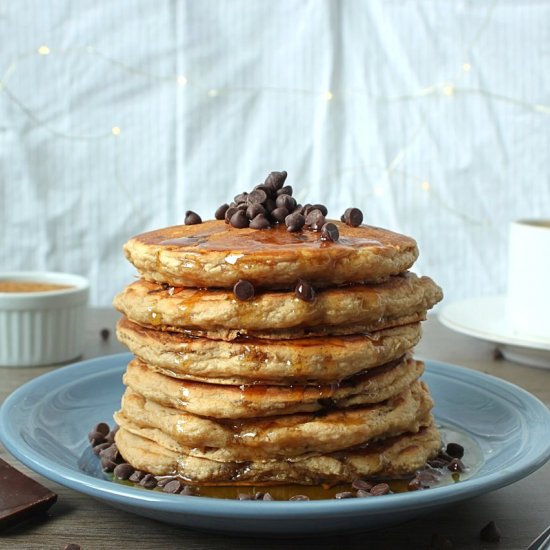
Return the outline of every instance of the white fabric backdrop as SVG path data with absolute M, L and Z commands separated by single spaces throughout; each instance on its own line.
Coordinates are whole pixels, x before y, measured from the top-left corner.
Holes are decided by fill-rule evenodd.
M 550 1 L 363 0 L 281 0 L 277 2 L 209 0 L 205 2 L 93 1 L 59 0 L 55 3 L 32 1 L 4 2 L 0 7 L 0 270 L 45 269 L 75 272 L 91 277 L 92 303 L 106 305 L 135 273 L 122 256 L 121 245 L 129 236 L 152 228 L 181 222 L 187 208 L 210 218 L 218 204 L 261 181 L 268 171 L 286 169 L 300 199 L 327 204 L 335 217 L 350 205 L 362 207 L 367 221 L 415 236 L 422 252 L 416 270 L 431 275 L 444 287 L 448 299 L 505 292 L 507 223 L 518 217 L 550 216 Z

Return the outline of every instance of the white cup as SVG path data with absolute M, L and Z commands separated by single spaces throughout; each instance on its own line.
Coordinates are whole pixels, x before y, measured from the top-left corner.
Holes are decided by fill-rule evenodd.
M 519 336 L 535 337 L 550 342 L 550 219 L 544 220 L 520 220 L 511 223 L 509 238 L 507 313 L 508 322 L 512 331 Z

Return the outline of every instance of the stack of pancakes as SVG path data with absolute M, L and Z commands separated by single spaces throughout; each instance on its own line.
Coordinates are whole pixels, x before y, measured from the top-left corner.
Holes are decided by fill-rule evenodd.
M 356 228 L 336 221 L 340 238 L 335 242 L 323 241 L 315 231 L 290 232 L 282 225 L 263 230 L 234 228 L 220 220 L 167 228 L 134 237 L 125 246 L 125 254 L 142 276 L 116 296 L 114 306 L 125 315 L 117 326 L 118 338 L 135 354 L 123 378 L 127 387 L 115 419 L 120 428 L 115 439 L 122 457 L 137 469 L 157 475 L 179 475 L 186 483 L 230 485 L 310 484 L 348 482 L 358 478 L 395 478 L 411 474 L 439 452 L 441 443 L 431 412 L 433 404 L 427 387 L 420 379 L 424 364 L 412 358 L 411 351 L 420 338 L 420 322 L 443 295 L 433 280 L 407 272 L 418 256 L 415 240 L 383 229 L 362 225 Z M 243 279 L 254 285 L 254 296 L 243 301 L 231 289 Z M 314 288 L 315 292 L 299 293 L 299 285 Z

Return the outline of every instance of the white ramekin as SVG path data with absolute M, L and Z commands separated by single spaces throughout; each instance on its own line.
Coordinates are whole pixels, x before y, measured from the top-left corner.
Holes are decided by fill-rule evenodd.
M 0 366 L 7 367 L 50 365 L 75 359 L 83 353 L 85 311 L 89 290 L 89 283 L 84 277 L 70 274 L 50 272 L 0 272 L 0 281 L 4 280 L 48 283 L 71 286 L 69 288 L 52 291 L 36 292 L 0 292 Z

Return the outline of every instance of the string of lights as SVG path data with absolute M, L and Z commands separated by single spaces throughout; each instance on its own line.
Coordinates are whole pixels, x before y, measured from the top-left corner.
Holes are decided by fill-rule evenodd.
M 55 138 L 76 141 L 101 141 L 106 139 L 119 138 L 123 135 L 123 129 L 116 122 L 109 128 L 90 135 L 69 133 L 53 127 L 20 99 L 9 86 L 9 82 L 17 70 L 32 58 L 53 56 L 86 55 L 135 77 L 175 86 L 182 92 L 203 94 L 212 100 L 233 94 L 257 93 L 313 97 L 318 100 L 328 102 L 344 101 L 359 97 L 375 102 L 396 102 L 417 101 L 431 97 L 454 99 L 458 96 L 478 95 L 492 101 L 501 102 L 542 115 L 550 115 L 550 105 L 535 103 L 519 98 L 511 97 L 496 91 L 469 86 L 462 83 L 465 77 L 474 71 L 475 67 L 471 61 L 473 51 L 490 25 L 498 0 L 494 0 L 489 6 L 481 23 L 462 53 L 463 61 L 453 76 L 446 81 L 432 84 L 406 94 L 378 96 L 362 88 L 336 89 L 308 89 L 276 87 L 235 87 L 227 86 L 213 87 L 205 85 L 197 78 L 184 74 L 158 75 L 133 66 L 104 54 L 93 46 L 89 46 L 66 49 L 56 49 L 44 43 L 34 50 L 23 53 L 12 60 L 0 78 L 0 93 L 17 107 L 36 128 L 41 128 Z M 372 194 L 377 197 L 383 196 L 393 176 L 399 175 L 408 179 L 421 191 L 428 194 L 440 207 L 470 223 L 488 224 L 490 220 L 476 220 L 454 209 L 443 200 L 434 185 L 426 178 L 398 169 L 405 157 L 414 147 L 425 130 L 425 122 L 422 122 L 409 139 L 396 153 L 386 166 L 363 166 L 341 169 L 334 177 L 351 171 L 379 170 L 379 176 L 372 188 Z M 115 178 L 128 197 L 132 196 L 123 185 L 119 167 L 115 167 Z

